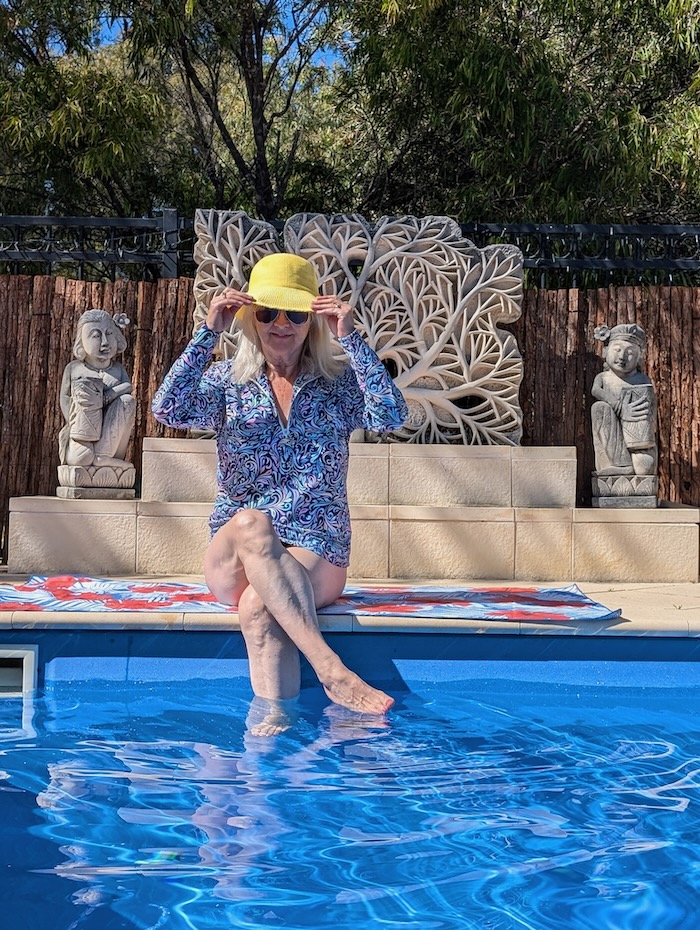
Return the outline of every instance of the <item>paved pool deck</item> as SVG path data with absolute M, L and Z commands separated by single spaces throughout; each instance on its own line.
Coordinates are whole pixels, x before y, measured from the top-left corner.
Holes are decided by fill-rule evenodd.
M 591 598 L 612 610 L 621 610 L 621 617 L 606 621 L 536 622 L 532 621 L 458 620 L 449 618 L 371 617 L 347 614 L 325 615 L 320 611 L 320 627 L 327 632 L 417 632 L 562 635 L 627 637 L 700 638 L 700 583 L 635 583 L 579 582 L 578 587 Z M 182 611 L 162 612 L 84 612 L 0 611 L 0 631 L 39 630 L 165 630 L 234 631 L 239 628 L 237 614 L 231 611 L 205 614 Z M 383 582 L 352 579 L 350 583 L 371 586 L 437 584 L 460 589 L 498 586 L 544 588 L 569 586 L 572 582 L 508 582 L 468 580 L 461 584 L 433 579 Z M 204 581 L 201 576 L 138 576 L 145 581 Z M 28 575 L 9 575 L 0 568 L 0 584 L 14 584 L 26 582 Z

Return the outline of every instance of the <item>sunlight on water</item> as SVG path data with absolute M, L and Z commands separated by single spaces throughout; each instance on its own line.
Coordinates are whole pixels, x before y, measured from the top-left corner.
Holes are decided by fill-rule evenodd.
M 215 928 L 473 928 L 477 930 L 696 930 L 700 903 L 700 734 L 696 688 L 630 688 L 481 680 L 419 687 L 401 697 L 388 720 L 364 719 L 329 706 L 317 691 L 303 692 L 294 728 L 273 740 L 247 734 L 248 688 L 219 681 L 118 685 L 102 682 L 89 689 L 63 684 L 34 700 L 31 728 L 19 729 L 20 701 L 0 701 L 0 801 L 3 829 L 0 874 L 3 926 L 41 930 L 209 930 Z

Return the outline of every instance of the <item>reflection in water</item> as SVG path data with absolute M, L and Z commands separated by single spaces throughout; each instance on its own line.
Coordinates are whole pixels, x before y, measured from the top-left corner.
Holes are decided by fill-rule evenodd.
M 365 718 L 333 706 L 322 708 L 303 694 L 294 728 L 273 739 L 252 735 L 264 708 L 253 707 L 246 725 L 244 696 L 218 692 L 207 682 L 184 702 L 171 685 L 158 692 L 93 695 L 77 703 L 69 690 L 37 704 L 36 739 L 5 743 L 0 761 L 6 784 L 35 795 L 38 820 L 29 830 L 60 850 L 61 861 L 22 875 L 27 895 L 38 874 L 53 876 L 56 898 L 72 900 L 74 918 L 49 930 L 118 930 L 124 928 L 318 927 L 445 928 L 619 928 L 623 930 L 691 930 L 700 901 L 698 726 L 687 697 L 671 692 L 647 710 L 628 694 L 609 711 L 592 696 L 588 707 L 579 687 L 551 702 L 549 695 L 502 694 L 485 703 L 483 685 L 466 694 L 439 687 L 411 696 L 388 718 Z M 78 883 L 69 893 L 64 879 Z

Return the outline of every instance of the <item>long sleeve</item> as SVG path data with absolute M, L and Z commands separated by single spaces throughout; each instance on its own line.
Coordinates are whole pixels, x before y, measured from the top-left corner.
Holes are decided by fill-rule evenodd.
M 353 331 L 349 336 L 339 338 L 339 343 L 347 354 L 360 396 L 354 391 L 345 406 L 345 413 L 353 429 L 362 428 L 372 431 L 381 432 L 400 428 L 409 413 L 402 394 L 396 386 L 378 356 L 365 342 L 357 331 Z
M 223 381 L 216 371 L 219 366 L 215 366 L 206 373 L 205 369 L 211 359 L 219 335 L 203 326 L 198 331 L 169 371 L 152 401 L 152 411 L 155 418 L 166 425 L 177 428 L 193 427 L 218 431 L 223 424 L 225 413 L 225 389 Z

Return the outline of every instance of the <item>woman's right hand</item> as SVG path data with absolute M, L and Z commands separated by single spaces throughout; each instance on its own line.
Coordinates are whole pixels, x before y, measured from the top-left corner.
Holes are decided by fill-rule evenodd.
M 231 288 L 225 288 L 221 293 L 212 298 L 208 310 L 205 322 L 208 329 L 218 333 L 224 332 L 230 328 L 237 313 L 243 306 L 254 303 L 253 298 L 249 295 Z

